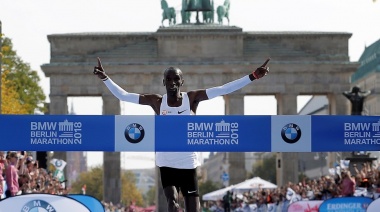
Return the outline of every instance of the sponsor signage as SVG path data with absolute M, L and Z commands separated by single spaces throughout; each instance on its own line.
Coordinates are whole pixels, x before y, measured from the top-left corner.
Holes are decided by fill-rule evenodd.
M 140 151 L 144 152 L 159 151 L 236 152 L 310 152 L 347 151 L 380 151 L 380 116 L 301 116 L 297 115 L 259 116 L 241 116 L 237 115 L 219 116 L 146 116 L 76 115 L 0 115 L 0 139 L 4 149 L 12 150 L 45 151 Z
M 321 200 L 311 200 L 313 201 L 306 200 L 308 201 L 301 200 L 303 201 L 298 201 L 290 204 L 288 207 L 287 211 L 290 212 L 318 212 L 318 209 L 320 205 L 321 205 L 323 201 Z
M 271 152 L 311 152 L 311 116 L 292 116 L 271 116 L 271 141 L 272 145 Z
M 75 199 L 64 196 L 53 195 L 49 194 L 26 194 L 22 195 L 8 198 L 0 201 L 0 212 L 10 212 L 8 211 L 17 212 L 32 212 L 43 211 L 54 212 L 67 211 L 69 206 L 70 211 L 81 212 L 91 212 L 89 208 L 86 205 Z M 97 207 L 99 212 L 104 211 L 103 207 L 101 208 Z
M 115 150 L 118 151 L 155 151 L 155 116 L 122 116 L 120 115 L 115 117 Z
M 270 116 L 181 116 L 156 116 L 156 151 L 207 151 L 238 152 L 247 152 L 252 151 L 267 152 L 271 152 L 270 133 Z
M 91 116 L 69 115 L 0 115 L 0 136 L 4 149 L 13 150 L 46 151 L 79 151 L 83 150 L 90 151 L 114 151 L 114 116 Z
M 376 199 L 370 203 L 367 209 L 367 212 L 378 212 L 380 207 L 380 199 Z
M 319 208 L 319 212 L 365 212 L 369 205 L 373 200 L 371 198 L 363 197 L 343 197 L 341 198 L 335 198 L 326 200 L 321 204 Z
M 333 151 L 380 151 L 380 116 L 312 116 L 312 152 Z
M 74 199 L 86 206 L 91 212 L 105 212 L 104 208 L 100 201 L 94 197 L 93 196 L 78 194 L 68 194 L 67 197 Z

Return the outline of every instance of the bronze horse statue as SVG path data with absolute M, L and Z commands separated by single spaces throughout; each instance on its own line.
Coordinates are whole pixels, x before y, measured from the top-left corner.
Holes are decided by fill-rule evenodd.
M 218 6 L 217 8 L 218 22 L 219 24 L 223 24 L 223 18 L 227 18 L 228 22 L 228 26 L 230 21 L 229 18 L 230 1 L 229 0 L 225 0 L 223 5 Z
M 186 11 L 186 9 L 188 6 L 188 0 L 182 0 L 182 7 L 181 12 L 182 20 L 182 24 L 186 24 L 190 23 L 191 13 L 191 12 Z
M 161 3 L 161 8 L 163 9 L 162 20 L 162 26 L 164 26 L 163 22 L 167 19 L 169 21 L 169 25 L 177 24 L 176 23 L 176 13 L 174 8 L 173 7 L 169 7 L 166 1 L 167 0 L 162 0 Z
M 211 11 L 204 11 L 202 12 L 203 20 L 204 23 L 214 23 L 214 2 L 215 1 L 211 0 L 211 4 L 210 2 L 211 7 Z
M 189 16 L 190 16 L 190 12 L 196 12 L 196 23 L 198 24 L 200 23 L 199 18 L 199 12 L 203 12 L 203 22 L 211 23 L 211 19 L 213 16 L 213 12 L 214 10 L 212 5 L 210 1 L 214 1 L 212 0 L 182 0 L 182 23 L 190 23 Z M 212 11 L 212 14 L 209 13 Z

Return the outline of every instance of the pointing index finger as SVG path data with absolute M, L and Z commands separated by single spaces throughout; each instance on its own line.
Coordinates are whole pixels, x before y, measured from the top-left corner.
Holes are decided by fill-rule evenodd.
M 261 67 L 266 67 L 266 66 L 270 60 L 270 58 L 268 58 Z
M 102 65 L 99 57 L 97 57 L 98 65 L 98 67 L 102 67 Z

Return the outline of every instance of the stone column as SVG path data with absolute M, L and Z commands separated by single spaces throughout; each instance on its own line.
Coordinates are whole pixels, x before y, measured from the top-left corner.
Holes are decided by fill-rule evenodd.
M 64 115 L 68 114 L 68 108 L 67 99 L 67 95 L 50 95 L 50 101 L 49 110 L 49 114 L 54 115 Z M 66 161 L 67 161 L 67 152 L 58 151 L 54 151 L 54 152 L 53 158 L 60 159 Z M 64 173 L 66 178 L 68 176 L 66 172 L 67 172 L 67 169 L 65 169 Z M 48 164 L 50 164 L 50 161 L 48 161 Z
M 224 95 L 225 105 L 225 115 L 244 115 L 244 95 L 240 94 L 230 94 L 225 96 Z
M 103 197 L 104 201 L 108 202 L 112 202 L 115 204 L 119 203 L 121 199 L 121 163 L 120 152 L 104 152 L 103 165 Z M 106 95 L 102 96 L 103 102 L 103 115 L 120 115 L 120 101 L 116 97 L 112 96 Z M 110 140 L 111 141 L 103 141 L 106 142 L 115 142 Z
M 157 204 L 156 205 L 157 211 L 168 211 L 167 207 L 167 203 L 165 195 L 162 187 L 162 183 L 161 180 L 159 167 L 156 166 L 155 170 L 156 176 L 156 184 L 155 182 L 156 188 L 156 197 L 155 199 Z
M 287 152 L 283 153 L 279 152 L 281 153 L 277 153 L 276 163 L 276 175 L 277 185 L 282 186 L 289 182 L 298 182 L 298 152 Z M 277 107 L 278 115 L 297 115 L 297 94 L 276 94 L 277 103 Z
M 277 94 L 275 95 L 277 102 L 277 114 L 280 115 L 297 115 L 297 94 Z
M 343 94 L 339 93 L 331 93 L 327 95 L 327 96 L 329 103 L 329 111 L 330 115 L 348 115 L 350 114 L 349 107 L 349 101 Z
M 54 115 L 65 115 L 68 113 L 67 96 L 68 95 L 50 95 L 50 99 L 49 114 Z
M 227 157 L 228 161 L 228 163 L 229 183 L 230 185 L 239 183 L 245 180 L 246 179 L 245 158 L 245 153 L 243 152 L 229 152 Z M 244 95 L 240 94 L 230 94 L 226 96 L 224 96 L 225 104 L 225 114 L 228 115 L 244 115 Z
M 327 96 L 329 103 L 329 115 L 349 115 L 350 113 L 350 106 L 349 108 L 350 103 L 348 99 L 341 93 L 329 93 Z M 333 165 L 336 160 L 337 162 L 336 152 L 332 152 L 328 153 L 328 165 L 329 169 L 334 167 Z M 350 157 L 351 152 L 340 152 L 341 158 L 342 159 L 347 158 L 345 157 Z

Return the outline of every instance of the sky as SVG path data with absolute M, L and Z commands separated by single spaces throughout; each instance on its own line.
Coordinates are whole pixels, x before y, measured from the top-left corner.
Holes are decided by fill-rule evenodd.
M 0 0 L 0 19 L 2 23 L 2 33 L 7 37 L 12 39 L 13 47 L 24 62 L 29 63 L 33 70 L 37 70 L 41 78 L 41 84 L 47 97 L 49 96 L 50 81 L 41 70 L 40 65 L 50 63 L 50 44 L 47 39 L 47 35 L 67 33 L 96 32 L 155 32 L 161 26 L 162 12 L 159 0 L 53 0 Z M 274 31 L 345 32 L 352 33 L 349 43 L 349 51 L 350 61 L 358 61 L 365 48 L 380 39 L 380 3 L 372 0 L 238 0 L 230 0 L 231 4 L 230 15 L 230 25 L 240 27 L 245 31 Z M 276 115 L 276 99 L 272 96 L 263 96 L 261 97 L 245 97 L 245 115 Z M 101 102 L 99 98 L 69 98 L 69 107 L 73 104 L 75 112 L 79 115 L 101 115 Z M 198 114 L 207 115 L 224 115 L 223 101 L 220 97 L 214 100 L 206 101 L 200 104 Z M 144 106 L 129 104 L 124 104 L 122 114 L 149 115 L 153 114 L 152 110 Z M 129 153 L 126 157 L 128 164 L 146 164 L 150 167 L 154 165 L 153 160 L 149 159 L 133 161 L 139 153 Z M 97 152 L 88 153 L 89 159 L 93 161 L 90 166 L 101 163 L 101 153 Z M 181 9 L 181 0 L 167 0 L 170 7 L 174 7 L 177 11 Z M 299 97 L 299 110 L 310 97 Z M 89 103 L 99 106 L 90 111 L 84 106 Z M 223 4 L 223 0 L 214 0 L 216 6 Z M 177 13 L 177 23 L 181 22 L 180 14 Z M 216 109 L 215 105 L 222 105 Z M 166 20 L 163 25 L 168 25 Z M 208 109 L 213 105 L 213 110 Z M 126 168 L 135 168 L 131 166 Z

